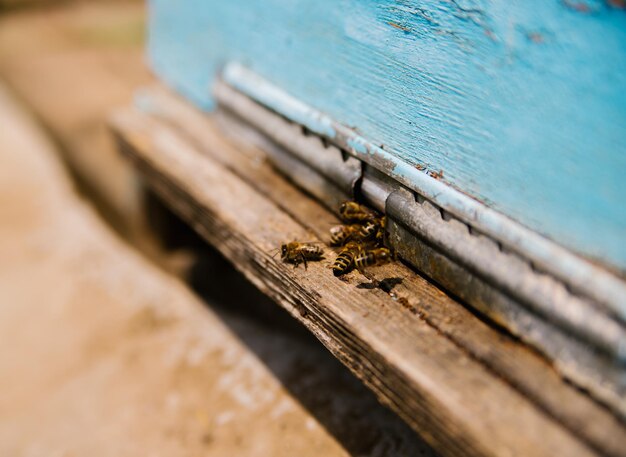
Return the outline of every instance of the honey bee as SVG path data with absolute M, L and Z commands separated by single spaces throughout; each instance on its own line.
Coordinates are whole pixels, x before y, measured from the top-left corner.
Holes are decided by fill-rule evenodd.
M 339 211 L 341 219 L 345 222 L 352 223 L 361 223 L 375 219 L 376 215 L 373 211 L 366 207 L 355 202 L 350 201 L 342 203 Z
M 324 254 L 322 248 L 309 243 L 293 242 L 282 244 L 280 248 L 281 258 L 282 261 L 293 264 L 297 267 L 300 263 L 304 263 L 305 269 L 307 268 L 307 261 L 317 261 L 322 260 Z
M 340 246 L 344 245 L 360 233 L 361 226 L 357 224 L 351 225 L 339 225 L 335 226 L 330 229 L 330 246 Z
M 354 261 L 357 256 L 362 252 L 362 246 L 358 243 L 353 241 L 347 243 L 344 247 L 339 253 L 334 262 L 332 268 L 334 276 L 340 276 L 347 273 L 351 270 L 354 265 Z
M 392 258 L 391 251 L 387 248 L 382 247 L 365 251 L 361 251 L 356 255 L 354 259 L 354 263 L 356 267 L 359 271 L 363 271 L 367 267 L 383 264 L 389 262 Z
M 360 227 L 358 236 L 361 241 L 366 242 L 374 242 L 378 245 L 382 244 L 384 236 L 385 217 L 381 217 L 383 218 L 379 218 L 367 221 L 362 225 Z

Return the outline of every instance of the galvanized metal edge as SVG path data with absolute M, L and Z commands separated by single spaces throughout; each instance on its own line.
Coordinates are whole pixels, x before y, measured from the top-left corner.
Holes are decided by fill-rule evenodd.
M 299 159 L 332 181 L 348 195 L 353 195 L 355 185 L 361 176 L 362 162 L 353 156 L 344 157 L 341 150 L 337 146 L 330 144 L 324 144 L 318 135 L 303 135 L 302 126 L 286 121 L 282 118 L 274 115 L 271 111 L 247 97 L 242 95 L 226 84 L 218 81 L 215 88 L 215 95 L 217 99 L 227 102 L 230 110 L 253 125 L 279 145 L 289 150 Z
M 336 122 L 328 116 L 301 102 L 238 63 L 228 63 L 223 70 L 223 81 L 233 88 L 282 116 L 314 132 L 368 164 L 423 196 L 476 230 L 500 242 L 503 246 L 528 260 L 534 268 L 553 275 L 575 292 L 586 296 L 626 323 L 626 283 L 611 272 L 584 259 L 505 216 L 406 163 L 349 128 Z
M 259 130 L 237 117 L 231 111 L 217 110 L 215 118 L 221 130 L 232 137 L 241 140 L 243 136 L 251 143 L 262 149 L 273 165 L 299 187 L 307 191 L 318 200 L 330 208 L 338 208 L 341 203 L 353 198 L 352 187 L 346 190 L 344 186 L 338 186 L 336 181 L 330 179 L 290 152 L 290 150 L 279 145 L 268 136 L 262 134 L 253 139 L 250 133 L 253 129 L 260 134 Z M 359 161 L 353 158 L 359 167 Z M 301 132 L 294 132 L 301 136 Z M 332 154 L 335 151 L 326 151 Z M 348 174 L 351 178 L 353 174 Z
M 618 356 L 624 353 L 626 338 L 626 329 L 610 316 L 601 313 L 587 301 L 568 293 L 562 284 L 548 275 L 535 273 L 527 263 L 517 255 L 502 251 L 497 244 L 487 237 L 469 233 L 467 226 L 460 221 L 453 220 L 443 221 L 440 209 L 426 201 L 419 204 L 412 193 L 400 190 L 392 193 L 386 200 L 386 215 L 409 229 L 452 260 L 497 289 L 521 303 L 533 312 L 563 328 L 568 332 L 609 353 Z

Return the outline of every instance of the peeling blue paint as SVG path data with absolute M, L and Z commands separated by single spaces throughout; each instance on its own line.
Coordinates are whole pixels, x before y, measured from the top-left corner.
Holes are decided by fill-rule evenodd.
M 276 0 L 239 2 L 152 0 L 150 11 L 150 56 L 154 69 L 166 81 L 205 109 L 213 108 L 209 87 L 224 63 L 235 60 L 307 105 L 326 115 L 313 122 L 301 114 L 276 110 L 297 122 L 309 122 L 311 131 L 333 138 L 336 134 L 328 118 L 357 128 L 364 138 L 385 146 L 384 152 L 402 162 L 397 171 L 410 180 L 425 175 L 413 166 L 426 163 L 431 170 L 444 170 L 446 182 L 510 217 L 568 247 L 626 271 L 626 89 L 626 13 L 601 1 L 589 2 L 589 11 L 583 13 L 560 0 L 529 0 L 521 2 L 470 0 L 379 1 L 367 0 Z
M 356 138 L 353 138 L 348 141 L 348 145 L 353 151 L 354 152 L 358 154 L 365 154 L 370 152 L 365 142 L 360 139 Z

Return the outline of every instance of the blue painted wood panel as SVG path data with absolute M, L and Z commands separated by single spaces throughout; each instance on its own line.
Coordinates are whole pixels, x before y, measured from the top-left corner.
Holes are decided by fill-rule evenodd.
M 206 110 L 213 107 L 209 88 L 220 68 L 228 61 L 239 62 L 292 95 L 345 124 L 356 127 L 361 134 L 412 165 L 426 166 L 428 171 L 442 171 L 444 181 L 561 244 L 626 270 L 626 35 L 626 14 L 620 1 L 560 0 L 465 0 L 383 1 L 351 0 L 279 0 L 199 1 L 151 0 L 149 57 L 156 73 Z

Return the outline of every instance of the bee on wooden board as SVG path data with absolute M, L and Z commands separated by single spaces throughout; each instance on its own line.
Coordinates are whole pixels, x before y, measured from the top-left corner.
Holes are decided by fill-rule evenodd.
M 340 276 L 347 273 L 351 270 L 354 265 L 355 258 L 363 251 L 363 246 L 359 243 L 351 241 L 347 243 L 344 247 L 339 253 L 334 262 L 332 268 L 334 276 Z
M 341 204 L 339 211 L 341 219 L 345 222 L 350 223 L 363 223 L 377 218 L 376 213 L 368 208 L 355 202 L 349 201 Z
M 282 244 L 280 248 L 281 258 L 283 262 L 294 264 L 295 268 L 302 262 L 307 269 L 307 261 L 318 261 L 323 259 L 324 252 L 320 246 L 317 246 L 311 243 L 300 243 L 295 241 L 290 243 Z
M 388 262 L 392 259 L 392 255 L 390 249 L 383 247 L 369 250 L 363 250 L 358 253 L 354 259 L 354 263 L 357 269 L 362 272 L 365 268 L 378 265 L 381 265 Z
M 342 246 L 346 244 L 346 243 L 359 235 L 361 230 L 361 225 L 355 224 L 350 225 L 339 225 L 335 226 L 330 229 L 330 246 Z
M 358 235 L 359 240 L 366 242 L 374 242 L 378 245 L 382 244 L 384 237 L 385 217 L 367 220 L 362 226 L 361 224 Z

